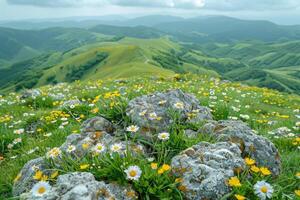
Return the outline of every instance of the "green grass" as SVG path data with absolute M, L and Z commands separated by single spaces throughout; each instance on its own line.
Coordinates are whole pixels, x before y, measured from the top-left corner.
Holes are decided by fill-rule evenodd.
M 300 163 L 298 146 L 293 144 L 294 138 L 273 138 L 268 132 L 283 126 L 293 129 L 298 121 L 295 110 L 299 109 L 300 97 L 296 95 L 291 95 L 257 87 L 243 86 L 237 83 L 222 83 L 206 75 L 197 76 L 187 75 L 172 77 L 173 72 L 165 70 L 163 74 L 158 74 L 166 78 L 138 77 L 127 78 L 125 82 L 116 82 L 112 79 L 89 79 L 54 88 L 53 86 L 45 86 L 40 88 L 43 92 L 45 100 L 41 97 L 34 100 L 30 98 L 23 103 L 17 98 L 18 94 L 11 93 L 1 98 L 0 113 L 0 155 L 5 159 L 0 162 L 0 170 L 5 173 L 0 173 L 0 196 L 5 199 L 10 198 L 13 181 L 25 163 L 31 159 L 44 155 L 48 148 L 60 146 L 69 134 L 79 131 L 80 124 L 86 119 L 99 115 L 104 116 L 113 122 L 124 126 L 131 125 L 124 113 L 128 101 L 134 97 L 174 88 L 179 88 L 186 92 L 193 94 L 200 100 L 201 104 L 210 107 L 216 120 L 227 119 L 233 117 L 240 118 L 240 114 L 249 115 L 249 119 L 244 121 L 260 134 L 269 138 L 279 150 L 283 165 L 281 176 L 275 178 L 265 177 L 274 186 L 274 200 L 289 199 L 295 199 L 294 190 L 299 189 L 299 180 L 294 176 L 299 170 Z M 126 163 L 125 168 L 130 165 L 139 165 L 149 176 L 144 178 L 133 186 L 141 196 L 153 198 L 167 198 L 180 199 L 180 193 L 178 189 L 178 183 L 174 183 L 175 179 L 168 171 L 160 176 L 153 172 L 148 161 L 143 158 L 108 158 L 102 158 L 103 162 L 97 163 L 102 166 L 102 170 L 86 169 L 91 172 L 100 180 L 116 181 L 122 184 L 127 184 L 126 178 L 123 173 L 124 167 L 111 168 L 108 163 Z M 171 157 L 188 147 L 201 141 L 215 142 L 212 138 L 203 136 L 193 139 L 188 138 L 182 134 L 185 128 L 194 129 L 201 125 L 183 124 L 175 120 L 169 131 L 172 136 L 167 143 L 156 142 L 152 144 L 155 150 L 153 156 L 158 165 L 170 164 Z M 63 92 L 68 97 L 64 100 L 78 98 L 88 104 L 94 102 L 99 111 L 95 112 L 93 108 L 86 106 L 79 106 L 74 109 L 59 109 L 59 103 L 46 96 L 52 92 L 57 93 Z M 161 68 L 148 66 L 148 72 L 141 69 L 137 60 L 137 66 L 131 65 L 118 67 L 114 72 L 109 71 L 109 67 L 101 66 L 104 78 L 107 73 L 113 73 L 112 77 L 127 77 L 132 70 L 140 74 L 149 73 L 162 73 Z M 12 131 L 25 127 L 37 119 L 41 119 L 37 133 L 16 135 Z M 107 93 L 117 91 L 121 88 L 126 88 L 126 93 L 119 97 L 103 98 Z M 12 149 L 7 148 L 8 144 L 18 137 L 22 138 L 22 142 L 14 145 Z M 60 172 L 78 170 L 78 165 L 66 165 L 65 169 Z M 69 123 L 60 130 L 61 118 L 67 117 Z M 80 161 L 81 164 L 97 162 L 87 157 Z M 247 190 L 250 199 L 255 199 L 250 186 Z M 242 184 L 248 185 L 250 180 L 241 176 Z M 210 98 L 210 90 L 214 90 L 216 98 Z M 27 153 L 35 147 L 40 147 L 33 154 Z M 169 188 L 169 192 L 160 192 L 162 187 Z M 114 176 L 111 170 L 118 170 L 118 176 Z M 240 112 L 234 111 L 233 107 L 240 108 Z M 299 137 L 299 130 L 292 131 Z M 136 47 L 130 47 L 132 51 L 137 52 Z M 123 48 L 128 50 L 128 46 L 124 44 Z M 270 125 L 271 120 L 278 122 Z M 109 45 L 101 48 L 113 48 Z M 149 184 L 155 180 L 157 184 Z M 111 60 L 110 62 L 118 62 L 118 60 Z M 69 58 L 76 60 L 76 56 Z M 129 67 L 130 71 L 123 70 Z M 136 59 L 127 57 L 123 59 Z M 63 91 L 68 87 L 68 92 Z M 58 111 L 56 115 L 52 111 Z M 50 122 L 57 119 L 55 123 Z

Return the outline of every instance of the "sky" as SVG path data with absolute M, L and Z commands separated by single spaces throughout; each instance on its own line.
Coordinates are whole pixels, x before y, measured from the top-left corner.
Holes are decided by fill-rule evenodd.
M 223 15 L 245 19 L 256 19 L 269 20 L 281 24 L 300 24 L 300 0 L 0 0 L 0 20 L 15 20 L 38 19 L 61 18 L 76 16 L 93 16 L 116 15 L 121 15 L 130 17 L 154 14 L 162 14 L 175 15 L 185 17 L 191 17 L 205 15 Z

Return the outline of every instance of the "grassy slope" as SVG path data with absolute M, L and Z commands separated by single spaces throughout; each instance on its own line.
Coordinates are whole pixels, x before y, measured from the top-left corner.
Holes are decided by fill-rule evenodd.
M 54 88 L 49 86 L 41 88 L 45 95 L 46 99 L 44 102 L 41 97 L 33 101 L 29 99 L 25 103 L 21 103 L 16 96 L 19 94 L 11 94 L 3 98 L 4 102 L 0 106 L 0 119 L 4 119 L 6 115 L 14 118 L 4 122 L 0 122 L 0 136 L 1 154 L 4 158 L 4 161 L 0 161 L 0 166 L 1 172 L 6 172 L 0 174 L 0 196 L 6 199 L 11 195 L 11 189 L 13 180 L 25 163 L 29 160 L 42 155 L 47 151 L 46 149 L 61 145 L 64 141 L 67 135 L 73 132 L 78 132 L 80 124 L 85 119 L 98 115 L 106 116 L 108 119 L 117 121 L 121 120 L 120 115 L 124 110 L 117 106 L 110 108 L 109 107 L 111 101 L 103 98 L 105 93 L 118 90 L 121 87 L 126 86 L 127 90 L 125 95 L 112 101 L 117 104 L 128 100 L 137 96 L 171 88 L 180 88 L 186 92 L 192 93 L 200 100 L 201 104 L 206 106 L 211 105 L 215 119 L 227 119 L 229 116 L 240 117 L 240 113 L 250 115 L 250 119 L 245 121 L 260 134 L 270 138 L 267 132 L 283 126 L 292 128 L 298 120 L 295 115 L 294 110 L 299 109 L 300 101 L 299 96 L 282 94 L 275 91 L 253 87 L 244 86 L 234 83 L 225 83 L 220 85 L 218 81 L 212 80 L 206 76 L 190 76 L 186 77 L 182 76 L 180 81 L 171 78 L 167 79 L 157 80 L 149 78 L 129 78 L 127 83 L 117 83 L 114 81 L 89 81 L 73 83 L 67 86 L 62 86 Z M 33 119 L 43 119 L 43 116 L 49 116 L 51 111 L 56 110 L 60 110 L 58 105 L 53 107 L 54 100 L 47 97 L 47 93 L 60 92 L 64 93 L 65 88 L 70 89 L 65 100 L 72 99 L 76 96 L 80 99 L 89 99 L 87 103 L 91 103 L 96 96 L 100 94 L 100 101 L 95 104 L 101 110 L 96 114 L 90 111 L 94 108 L 86 109 L 84 106 L 72 111 L 66 111 L 73 113 L 68 118 L 69 124 L 62 129 L 59 129 L 61 115 L 57 117 L 58 122 L 54 124 L 49 123 L 41 126 L 41 131 L 32 135 L 25 134 L 19 135 L 14 134 L 13 130 L 26 127 Z M 292 139 L 283 137 L 278 139 L 272 138 L 271 139 L 279 150 L 282 159 L 283 167 L 282 174 L 276 179 L 267 179 L 275 187 L 275 194 L 274 199 L 279 200 L 283 199 L 288 195 L 292 200 L 294 190 L 297 189 L 297 179 L 294 174 L 299 171 L 300 162 L 298 148 L 292 144 Z M 14 138 L 22 137 L 22 143 L 17 145 L 12 149 L 8 151 L 7 146 Z M 215 91 L 216 100 L 210 98 L 209 94 L 212 89 Z M 79 124 L 74 118 L 84 113 L 84 116 Z M 21 121 L 11 128 L 4 123 L 12 124 L 20 120 Z M 32 113 L 36 116 L 30 116 L 24 117 L 22 113 Z M 27 153 L 35 147 L 39 147 L 39 149 L 33 153 Z M 232 106 L 241 108 L 239 112 L 233 111 Z M 271 125 L 267 124 L 271 121 L 275 121 L 278 123 Z M 51 131 L 52 136 L 44 136 Z M 6 101 L 16 103 L 10 105 Z M 299 131 L 294 132 L 299 135 Z

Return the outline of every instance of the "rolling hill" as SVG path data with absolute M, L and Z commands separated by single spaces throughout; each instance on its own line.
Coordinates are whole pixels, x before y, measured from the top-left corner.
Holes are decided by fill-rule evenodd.
M 115 42 L 101 42 L 82 46 L 66 52 L 58 52 L 47 54 L 15 64 L 8 68 L 0 70 L 0 76 L 4 78 L 0 80 L 1 88 L 3 91 L 27 88 L 61 82 L 71 82 L 75 80 L 89 80 L 131 77 L 129 76 L 158 75 L 164 77 L 172 75 L 176 73 L 185 73 L 190 72 L 195 73 L 208 74 L 218 76 L 216 72 L 208 68 L 201 65 L 205 61 L 201 55 L 191 51 L 182 49 L 180 45 L 171 41 L 167 37 L 156 39 L 147 39 L 125 38 Z
M 221 16 L 210 16 L 185 19 L 171 16 L 146 16 L 132 19 L 114 20 L 102 20 L 103 24 L 95 25 L 97 20 L 75 21 L 73 25 L 67 21 L 65 27 L 58 27 L 36 30 L 22 30 L 7 28 L 0 28 L 0 61 L 1 91 L 7 91 L 16 90 L 61 82 L 71 82 L 75 80 L 82 80 L 104 78 L 118 78 L 139 75 L 151 75 L 158 74 L 165 76 L 176 73 L 191 73 L 220 75 L 229 80 L 240 81 L 252 85 L 267 87 L 283 91 L 300 93 L 299 87 L 300 45 L 300 26 L 282 26 L 266 21 L 257 21 L 243 20 Z

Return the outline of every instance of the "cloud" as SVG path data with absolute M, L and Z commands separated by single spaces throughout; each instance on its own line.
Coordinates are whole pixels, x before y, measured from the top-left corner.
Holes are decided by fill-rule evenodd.
M 300 6 L 300 1 L 298 0 L 205 0 L 205 4 L 206 2 L 205 9 L 215 10 L 226 11 L 232 11 L 239 10 L 237 11 L 244 10 L 251 10 L 255 11 L 260 10 L 284 10 L 289 9 L 296 8 Z
M 8 3 L 11 4 L 27 5 L 43 7 L 71 7 L 90 6 L 94 6 L 113 5 L 121 6 L 144 7 L 158 7 L 181 8 L 200 8 L 204 6 L 205 5 L 204 0 L 7 0 Z
M 300 0 L 7 0 L 8 3 L 13 4 L 29 5 L 33 6 L 46 7 L 72 7 L 93 6 L 114 5 L 126 7 L 148 7 L 169 8 L 173 8 L 196 9 L 201 8 L 209 10 L 225 11 L 258 10 L 283 10 L 296 8 L 300 6 Z

